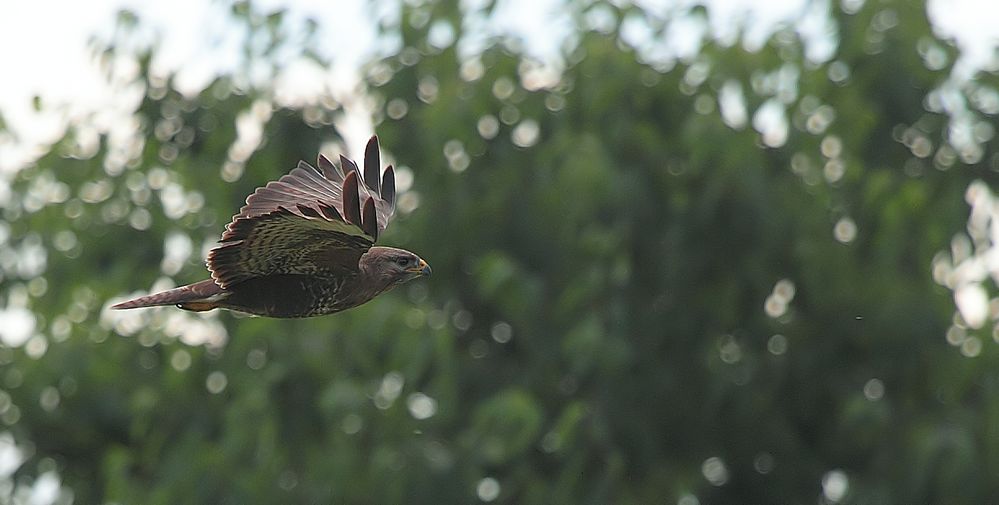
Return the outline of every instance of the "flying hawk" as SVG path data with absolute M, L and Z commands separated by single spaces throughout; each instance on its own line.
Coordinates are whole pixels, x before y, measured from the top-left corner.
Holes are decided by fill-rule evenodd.
M 184 310 L 201 311 L 222 308 L 256 315 L 283 318 L 309 317 L 334 313 L 360 305 L 404 282 L 431 274 L 431 267 L 417 255 L 401 249 L 374 246 L 377 237 L 386 227 L 395 209 L 395 180 L 392 165 L 381 172 L 377 137 L 372 136 L 365 149 L 363 178 L 355 162 L 341 155 L 339 168 L 322 154 L 318 156 L 318 170 L 302 160 L 290 173 L 257 189 L 246 200 L 246 204 L 226 227 L 218 246 L 210 251 L 207 261 L 210 279 L 117 304 L 113 309 L 174 305 Z

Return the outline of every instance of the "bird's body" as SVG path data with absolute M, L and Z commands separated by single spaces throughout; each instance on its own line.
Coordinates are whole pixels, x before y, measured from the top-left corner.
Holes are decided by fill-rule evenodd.
M 308 317 L 334 313 L 361 305 L 397 285 L 417 277 L 430 275 L 430 267 L 415 254 L 401 249 L 372 246 L 379 232 L 384 229 L 394 209 L 394 173 L 390 165 L 379 180 L 377 139 L 372 136 L 365 153 L 365 176 L 361 181 L 356 164 L 341 156 L 341 170 L 323 157 L 319 157 L 320 172 L 303 162 L 289 174 L 256 190 L 247 200 L 247 204 L 226 228 L 219 245 L 210 252 L 207 263 L 213 278 L 121 303 L 111 307 L 117 309 L 175 305 L 185 310 L 202 311 L 221 308 L 262 316 L 288 318 Z

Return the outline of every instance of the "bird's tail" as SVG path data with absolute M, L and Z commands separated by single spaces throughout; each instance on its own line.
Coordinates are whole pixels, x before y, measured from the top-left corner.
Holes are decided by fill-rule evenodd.
M 227 293 L 212 280 L 208 279 L 203 281 L 169 290 L 141 297 L 114 305 L 111 309 L 128 309 L 146 307 L 176 305 L 180 308 L 193 311 L 206 311 L 219 307 L 218 302 L 223 299 Z

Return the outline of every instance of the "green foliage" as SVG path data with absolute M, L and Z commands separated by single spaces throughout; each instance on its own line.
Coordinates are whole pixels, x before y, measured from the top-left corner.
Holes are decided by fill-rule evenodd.
M 635 7 L 569 5 L 577 20 L 598 8 L 615 20 L 609 31 L 577 27 L 558 82 L 538 86 L 536 67 L 513 40 L 492 40 L 480 55 L 459 59 L 457 45 L 437 49 L 426 41 L 435 22 L 448 22 L 463 39 L 461 13 L 454 2 L 403 5 L 398 26 L 383 26 L 403 47 L 368 67 L 367 91 L 376 100 L 376 131 L 387 154 L 414 175 L 384 242 L 413 250 L 432 263 L 435 276 L 341 315 L 307 320 L 264 320 L 224 314 L 192 315 L 169 309 L 113 314 L 106 307 L 132 291 L 204 279 L 202 254 L 248 193 L 340 138 L 333 122 L 343 111 L 328 97 L 298 109 L 276 104 L 268 86 L 251 84 L 243 74 L 221 77 L 196 96 L 184 96 L 149 68 L 154 48 L 137 54 L 142 99 L 127 125 L 110 133 L 75 124 L 49 152 L 17 174 L 0 223 L 0 285 L 7 308 L 30 310 L 37 335 L 0 353 L 0 417 L 28 458 L 14 477 L 26 482 L 54 468 L 79 503 L 466 503 L 492 499 L 499 503 L 794 503 L 984 503 L 999 492 L 999 411 L 995 347 L 956 317 L 950 291 L 935 282 L 930 268 L 969 219 L 963 195 L 973 179 L 996 182 L 996 141 L 964 146 L 951 137 L 954 120 L 995 122 L 986 107 L 948 115 L 935 88 L 966 97 L 996 89 L 997 75 L 984 74 L 962 88 L 947 80 L 957 51 L 933 35 L 920 2 L 889 0 L 829 13 L 839 45 L 829 62 L 806 59 L 806 45 L 793 30 L 778 31 L 758 52 L 708 39 L 691 60 L 663 60 L 621 42 L 621 21 L 634 15 L 667 32 L 672 18 L 705 16 L 703 7 L 664 19 Z M 243 58 L 277 73 L 290 50 L 322 60 L 287 37 L 295 28 L 283 13 L 262 14 L 241 2 L 231 12 L 248 31 Z M 238 121 L 260 124 L 260 142 L 235 127 Z M 173 241 L 191 254 L 171 259 L 163 244 Z M 770 106 L 779 126 L 756 123 Z M 142 21 L 125 15 L 120 37 Z M 829 483 L 846 479 L 845 496 Z M 725 105 L 732 89 L 743 101 Z

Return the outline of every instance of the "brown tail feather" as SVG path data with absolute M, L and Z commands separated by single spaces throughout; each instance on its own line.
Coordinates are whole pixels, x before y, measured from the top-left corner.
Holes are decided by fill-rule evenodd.
M 200 311 L 210 310 L 218 307 L 217 299 L 211 299 L 224 293 L 223 289 L 209 279 L 200 282 L 141 297 L 114 305 L 111 309 L 128 309 L 146 307 L 176 305 L 187 310 Z

